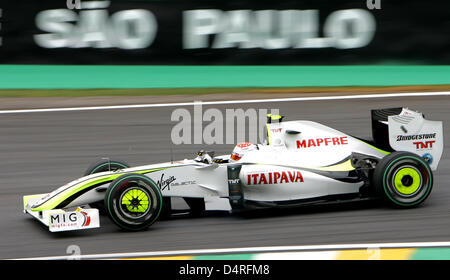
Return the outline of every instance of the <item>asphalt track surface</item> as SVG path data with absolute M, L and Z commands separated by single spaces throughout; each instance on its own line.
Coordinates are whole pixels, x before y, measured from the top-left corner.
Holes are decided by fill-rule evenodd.
M 31 217 L 22 213 L 22 195 L 48 192 L 81 175 L 91 162 L 106 156 L 123 159 L 133 165 L 140 165 L 170 160 L 170 131 L 176 123 L 169 120 L 174 107 L 160 108 L 12 114 L 0 115 L 0 259 L 65 255 L 69 245 L 79 245 L 82 254 L 94 254 L 170 250 L 329 244 L 444 241 L 450 241 L 450 169 L 449 149 L 447 144 L 438 170 L 434 175 L 434 188 L 428 200 L 421 207 L 405 210 L 392 209 L 380 203 L 355 203 L 323 207 L 308 207 L 285 211 L 267 211 L 243 217 L 220 213 L 213 213 L 199 218 L 181 217 L 159 221 L 146 231 L 132 233 L 120 231 L 106 216 L 101 216 L 101 228 L 79 232 L 52 233 Z M 404 106 L 423 112 L 428 119 L 444 121 L 444 139 L 450 139 L 450 97 L 446 96 L 426 97 L 291 102 L 204 106 L 204 110 L 211 108 L 226 109 L 244 108 L 276 108 L 290 120 L 303 119 L 317 121 L 356 136 L 370 138 L 370 109 Z M 174 159 L 192 158 L 201 145 L 173 146 Z M 217 154 L 230 152 L 234 145 L 214 145 L 206 148 L 215 150 Z

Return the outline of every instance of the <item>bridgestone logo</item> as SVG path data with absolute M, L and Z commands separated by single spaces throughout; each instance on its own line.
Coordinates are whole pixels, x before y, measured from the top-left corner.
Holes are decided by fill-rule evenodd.
M 433 134 L 427 134 L 409 135 L 405 136 L 399 135 L 397 136 L 397 140 L 395 141 L 405 141 L 414 140 L 431 139 L 435 139 L 436 137 L 436 133 L 431 133 Z

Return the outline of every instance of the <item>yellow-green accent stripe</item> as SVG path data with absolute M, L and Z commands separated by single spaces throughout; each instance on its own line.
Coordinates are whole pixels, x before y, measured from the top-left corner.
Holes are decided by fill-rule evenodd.
M 311 169 L 314 169 L 322 171 L 350 171 L 355 169 L 352 164 L 351 161 L 351 159 L 350 159 L 346 161 L 345 162 L 330 166 L 323 167 L 319 167 L 313 168 Z
M 385 151 L 374 146 L 364 141 L 357 139 L 358 140 L 374 149 L 381 153 L 385 154 L 386 155 L 390 154 L 390 152 L 386 151 Z
M 56 195 L 41 205 L 35 208 L 30 209 L 34 211 L 52 210 L 67 199 L 73 195 L 90 187 L 102 183 L 106 183 L 112 181 L 125 174 L 130 173 L 146 174 L 147 173 L 163 170 L 170 168 L 169 166 L 165 168 L 161 168 L 146 170 L 127 172 L 121 172 L 112 174 L 104 175 L 90 179 L 86 181 L 81 182 L 67 189 Z

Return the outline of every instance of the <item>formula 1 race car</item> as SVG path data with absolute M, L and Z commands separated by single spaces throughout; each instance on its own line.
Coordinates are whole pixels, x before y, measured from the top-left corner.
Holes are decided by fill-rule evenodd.
M 362 140 L 313 121 L 284 121 L 282 116 L 268 115 L 266 130 L 267 139 L 264 144 L 240 143 L 231 155 L 217 156 L 210 152 L 200 151 L 194 159 L 132 167 L 120 160 L 103 159 L 89 167 L 84 176 L 58 188 L 51 193 L 23 196 L 24 212 L 32 215 L 53 231 L 75 230 L 99 227 L 99 209 L 105 212 L 118 227 L 132 231 L 145 229 L 155 222 L 161 214 L 171 214 L 171 199 L 176 197 L 184 199 L 192 212 L 215 210 L 238 212 L 250 209 L 277 207 L 290 207 L 315 203 L 327 203 L 339 201 L 381 199 L 396 207 L 405 208 L 419 205 L 429 196 L 433 185 L 432 170 L 436 170 L 443 151 L 443 131 L 442 122 L 425 120 L 423 114 L 404 108 L 371 110 L 373 140 Z

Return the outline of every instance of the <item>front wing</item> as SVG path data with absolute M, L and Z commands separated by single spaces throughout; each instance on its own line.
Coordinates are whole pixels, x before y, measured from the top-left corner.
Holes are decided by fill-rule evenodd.
M 98 209 L 84 209 L 80 207 L 73 211 L 68 211 L 61 209 L 57 209 L 38 211 L 31 211 L 30 205 L 49 194 L 39 194 L 35 195 L 23 196 L 24 208 L 24 212 L 29 214 L 38 220 L 43 224 L 48 227 L 51 232 L 69 231 L 96 228 L 100 227 L 99 213 Z

